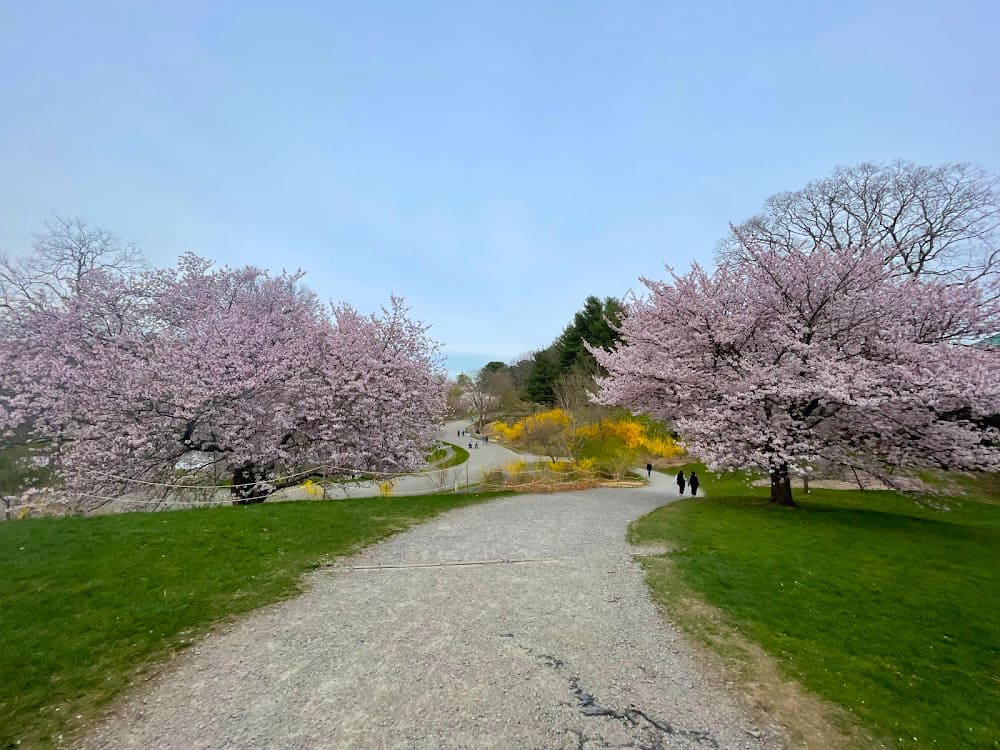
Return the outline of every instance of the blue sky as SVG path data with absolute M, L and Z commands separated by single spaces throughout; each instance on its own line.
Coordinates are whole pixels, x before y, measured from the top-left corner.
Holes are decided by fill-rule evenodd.
M 766 197 L 861 160 L 970 161 L 1000 172 L 1000 54 L 996 50 L 999 2 L 628 2 L 172 3 L 0 2 L 0 251 L 21 254 L 53 212 L 83 218 L 138 243 L 155 265 L 167 265 L 187 249 L 224 263 L 307 270 L 309 284 L 322 295 L 371 312 L 395 293 L 402 295 L 445 345 L 451 370 L 473 370 L 489 359 L 508 359 L 551 342 L 588 295 L 623 295 L 643 276 L 663 276 L 663 264 L 710 263 L 714 245 L 730 223 L 754 214 Z

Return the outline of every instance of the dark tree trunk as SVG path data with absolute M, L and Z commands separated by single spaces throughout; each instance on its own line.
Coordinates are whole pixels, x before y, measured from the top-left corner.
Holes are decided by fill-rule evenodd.
M 245 505 L 263 503 L 271 493 L 264 491 L 254 484 L 261 478 L 261 469 L 252 462 L 248 462 L 234 468 L 231 492 L 234 498 L 233 505 Z
M 770 503 L 781 506 L 792 507 L 797 506 L 793 500 L 787 464 L 781 464 L 779 467 L 772 469 L 770 478 L 771 482 Z

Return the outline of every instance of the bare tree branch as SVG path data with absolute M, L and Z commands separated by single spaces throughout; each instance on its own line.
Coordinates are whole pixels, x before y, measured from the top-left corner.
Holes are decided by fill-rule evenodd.
M 929 167 L 903 161 L 884 164 L 868 162 L 851 167 L 838 167 L 830 177 L 814 181 L 797 191 L 777 194 L 767 199 L 763 212 L 734 228 L 734 234 L 720 242 L 718 252 L 721 260 L 740 257 L 743 245 L 736 238 L 737 233 L 747 242 L 771 248 L 884 248 L 887 263 L 903 274 L 977 281 L 1000 273 L 1000 178 L 973 165 L 961 163 Z

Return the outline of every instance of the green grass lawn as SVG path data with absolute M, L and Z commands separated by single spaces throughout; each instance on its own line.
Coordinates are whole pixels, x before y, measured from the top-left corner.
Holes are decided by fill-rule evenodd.
M 816 693 L 846 708 L 875 736 L 901 747 L 1000 748 L 1000 504 L 1000 483 L 997 476 L 962 481 L 969 495 L 944 499 L 950 510 L 939 512 L 892 492 L 814 490 L 810 495 L 795 492 L 800 509 L 769 506 L 766 489 L 752 489 L 739 477 L 716 478 L 694 465 L 709 499 L 684 500 L 658 510 L 634 522 L 630 534 L 633 543 L 667 543 L 673 575 L 666 575 L 655 558 L 647 558 L 648 579 L 658 599 L 669 605 L 672 576 L 729 615 L 734 626 L 777 658 L 787 673 Z
M 441 460 L 448 454 L 448 449 L 442 446 L 438 446 L 426 454 L 425 459 L 426 463 L 431 464 Z
M 145 669 L 189 644 L 214 623 L 296 593 L 303 572 L 446 510 L 494 497 L 497 493 L 274 504 L 86 518 L 37 519 L 0 524 L 0 748 L 51 746 L 59 733 L 68 732 L 92 718 Z
M 445 444 L 451 447 L 453 451 L 452 457 L 434 469 L 440 470 L 451 468 L 463 464 L 469 459 L 470 455 L 466 449 L 460 446 L 447 442 Z

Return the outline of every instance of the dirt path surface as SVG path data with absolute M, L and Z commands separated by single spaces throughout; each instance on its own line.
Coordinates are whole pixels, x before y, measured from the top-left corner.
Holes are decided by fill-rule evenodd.
M 729 693 L 701 672 L 689 646 L 653 605 L 625 537 L 627 523 L 676 495 L 670 479 L 656 474 L 646 490 L 597 489 L 565 494 L 517 496 L 451 512 L 314 575 L 307 594 L 260 611 L 221 633 L 210 636 L 124 704 L 82 743 L 87 748 L 608 748 L 755 748 L 780 746 L 780 737 L 758 730 Z

